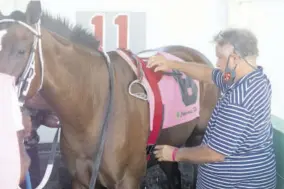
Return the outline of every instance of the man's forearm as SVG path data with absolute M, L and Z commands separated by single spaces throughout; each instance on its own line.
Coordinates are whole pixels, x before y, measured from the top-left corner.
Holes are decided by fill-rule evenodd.
M 222 155 L 212 151 L 209 147 L 205 146 L 196 146 L 198 147 L 185 148 L 181 148 L 177 151 L 176 156 L 176 160 L 179 161 L 187 161 L 191 162 L 195 164 L 199 164 L 215 162 L 220 162 L 224 160 L 224 158 Z
M 178 70 L 193 78 L 194 79 L 208 83 L 213 83 L 212 78 L 212 68 L 206 65 L 200 63 L 190 62 L 180 62 L 176 61 L 172 64 L 174 64 L 174 69 Z

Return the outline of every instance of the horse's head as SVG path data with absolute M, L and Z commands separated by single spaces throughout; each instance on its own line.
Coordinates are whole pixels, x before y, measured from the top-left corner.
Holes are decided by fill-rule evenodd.
M 20 102 L 24 102 L 26 96 L 33 96 L 41 86 L 42 84 L 43 65 L 41 55 L 39 58 L 39 64 L 35 65 L 35 61 L 36 57 L 38 51 L 40 55 L 41 47 L 40 42 L 40 23 L 39 23 L 41 15 L 41 5 L 39 1 L 31 1 L 28 5 L 25 13 L 19 11 L 15 11 L 8 16 L 0 15 L 0 35 L 2 34 L 1 44 L 0 59 L 0 72 L 8 74 L 14 76 L 16 79 L 16 83 Z

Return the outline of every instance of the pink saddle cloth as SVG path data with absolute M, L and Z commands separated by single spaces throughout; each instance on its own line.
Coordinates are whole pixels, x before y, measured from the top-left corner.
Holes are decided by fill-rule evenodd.
M 0 152 L 1 150 L 0 159 L 0 189 L 14 189 L 18 188 L 19 181 L 20 177 L 20 158 L 18 140 L 16 132 L 23 129 L 22 121 L 22 117 L 18 101 L 16 90 L 14 83 L 14 77 L 4 74 L 0 74 L 0 135 Z
M 199 81 L 187 77 L 184 73 L 171 70 L 168 74 L 154 73 L 158 79 L 158 86 L 161 96 L 164 111 L 163 112 L 163 118 L 162 128 L 164 129 L 176 126 L 183 123 L 191 121 L 199 117 L 200 113 L 200 90 Z M 153 130 L 153 124 L 155 104 L 154 95 L 152 90 L 147 79 L 143 76 L 142 84 L 145 88 L 148 98 L 149 105 L 150 111 L 150 129 Z M 123 52 L 124 51 L 117 50 L 121 57 L 125 59 L 134 72 L 138 75 L 137 67 L 135 65 L 128 55 Z M 161 55 L 170 60 L 183 61 L 183 60 L 171 54 L 164 52 L 157 52 Z M 150 56 L 146 57 L 142 57 L 143 61 L 142 63 L 147 64 L 148 59 Z

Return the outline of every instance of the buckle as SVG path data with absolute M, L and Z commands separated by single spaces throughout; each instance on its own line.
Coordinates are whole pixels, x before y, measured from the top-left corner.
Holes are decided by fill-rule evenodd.
M 147 145 L 146 149 L 147 155 L 151 154 L 153 151 L 156 145 L 157 144 L 150 144 L 152 145 Z

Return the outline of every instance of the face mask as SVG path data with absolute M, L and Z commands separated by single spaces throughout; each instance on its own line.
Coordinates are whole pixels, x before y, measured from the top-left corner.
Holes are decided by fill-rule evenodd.
M 233 83 L 236 76 L 236 74 L 235 70 L 237 65 L 233 68 L 235 69 L 230 69 L 228 65 L 229 65 L 230 55 L 227 60 L 225 71 L 224 76 L 224 81 L 227 83 Z

